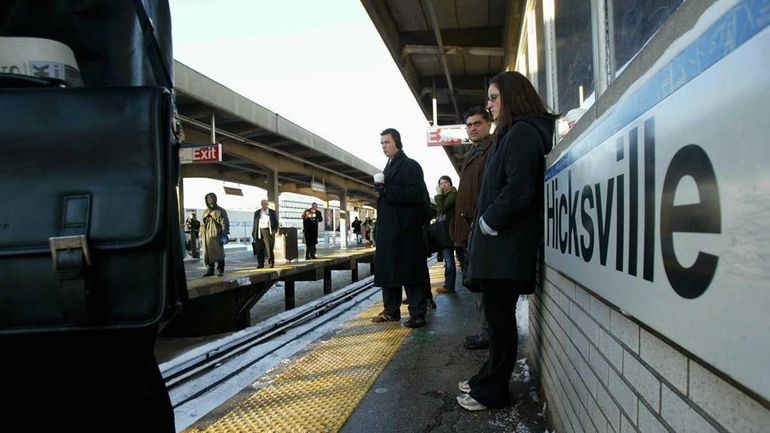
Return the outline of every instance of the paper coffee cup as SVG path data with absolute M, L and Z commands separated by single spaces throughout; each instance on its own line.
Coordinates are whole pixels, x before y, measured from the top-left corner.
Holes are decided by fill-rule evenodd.
M 373 176 L 375 184 L 376 183 L 384 183 L 384 173 L 378 173 Z

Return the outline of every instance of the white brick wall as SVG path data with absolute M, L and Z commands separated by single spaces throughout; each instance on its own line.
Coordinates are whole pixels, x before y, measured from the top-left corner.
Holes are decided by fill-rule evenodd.
M 683 432 L 758 433 L 770 431 L 770 403 L 743 391 L 741 386 L 732 382 L 681 350 L 677 346 L 593 294 L 590 289 L 576 284 L 557 271 L 546 266 L 544 288 L 530 298 L 530 331 L 533 343 L 530 362 L 539 375 L 554 426 L 557 432 L 642 433 Z

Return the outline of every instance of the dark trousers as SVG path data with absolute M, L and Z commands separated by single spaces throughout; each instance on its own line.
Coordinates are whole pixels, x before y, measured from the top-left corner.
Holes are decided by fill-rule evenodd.
M 225 260 L 221 259 L 217 261 L 218 262 L 208 264 L 208 269 L 210 272 L 214 272 L 215 267 L 215 263 L 218 271 L 224 272 Z
M 306 244 L 306 259 L 316 258 L 316 244 Z
M 454 249 L 451 247 L 441 250 L 443 258 L 444 264 L 444 283 L 443 287 L 450 290 L 455 291 L 456 273 L 456 269 L 454 257 Z
M 258 241 L 262 243 L 261 254 L 258 254 L 258 264 L 260 267 L 264 266 L 266 260 L 268 265 L 274 265 L 274 252 L 275 236 L 269 229 L 265 228 L 260 229 L 260 238 Z
M 425 285 L 406 285 L 404 288 L 406 292 L 409 304 L 408 307 L 410 317 L 415 318 L 420 318 L 424 319 L 426 314 L 427 308 L 428 296 Z M 384 309 L 384 313 L 392 318 L 396 319 L 400 318 L 401 293 L 401 286 L 395 286 L 391 287 L 383 287 L 382 292 Z
M 503 407 L 509 403 L 509 390 L 508 385 L 514 369 L 516 360 L 518 339 L 515 309 L 518 294 L 516 280 L 480 280 L 480 285 L 482 292 L 482 300 L 488 326 L 489 342 L 489 352 L 487 361 L 483 364 L 478 374 L 469 380 L 471 388 L 470 395 L 479 402 L 489 407 Z
M 33 431 L 119 432 L 174 432 L 174 414 L 164 382 L 153 354 L 157 325 L 144 329 L 70 333 L 65 332 L 38 336 L 2 336 L 0 345 L 6 353 L 0 361 L 0 382 L 9 397 L 3 407 L 5 423 L 13 421 L 29 424 Z M 41 408 L 46 411 L 41 417 Z

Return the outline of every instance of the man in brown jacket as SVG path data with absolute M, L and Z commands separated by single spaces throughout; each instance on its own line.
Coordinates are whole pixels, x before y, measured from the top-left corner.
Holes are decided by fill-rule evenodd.
M 483 175 L 483 170 L 491 143 L 490 131 L 491 127 L 491 120 L 488 112 L 483 107 L 474 107 L 467 112 L 464 117 L 469 138 L 472 142 L 461 169 L 459 188 L 457 193 L 454 218 L 451 219 L 450 233 L 456 247 L 461 268 L 464 267 L 466 247 L 471 227 L 475 217 L 475 212 Z M 465 337 L 464 347 L 468 349 L 483 349 L 488 347 L 487 325 L 484 315 L 481 299 L 481 293 L 474 293 L 478 317 L 481 329 L 479 334 Z

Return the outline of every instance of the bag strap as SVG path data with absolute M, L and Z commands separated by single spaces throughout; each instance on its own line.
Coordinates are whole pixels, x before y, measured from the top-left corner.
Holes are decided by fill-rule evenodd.
M 136 5 L 135 9 L 144 38 L 145 45 L 148 49 L 148 57 L 156 80 L 163 80 L 162 84 L 169 89 L 173 88 L 171 76 L 163 59 L 162 51 L 155 35 L 155 29 L 152 21 L 147 13 L 142 0 L 135 0 Z
M 66 321 L 75 324 L 86 324 L 90 321 L 88 280 L 87 275 L 91 261 L 87 240 L 90 223 L 91 195 L 85 194 L 64 197 L 60 236 L 48 238 L 52 255 L 54 275 L 58 285 L 60 302 Z

